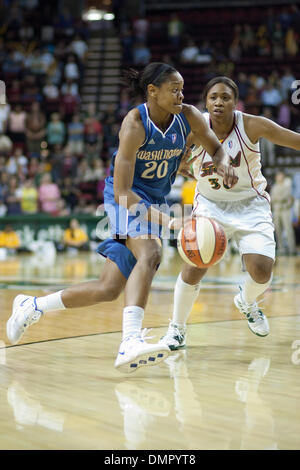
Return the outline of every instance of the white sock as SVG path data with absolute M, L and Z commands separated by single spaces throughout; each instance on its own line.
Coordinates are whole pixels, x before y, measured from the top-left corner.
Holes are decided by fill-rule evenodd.
M 195 285 L 191 285 L 184 282 L 180 272 L 175 285 L 174 296 L 173 319 L 171 320 L 179 326 L 184 327 L 190 314 L 195 301 L 197 299 L 200 289 L 200 282 Z
M 38 309 L 43 311 L 43 313 L 44 313 L 51 310 L 51 311 L 56 310 L 62 310 L 66 308 L 63 303 L 61 297 L 63 290 L 41 297 L 37 297 L 36 300 L 37 307 Z
M 129 336 L 133 335 L 140 334 L 142 327 L 142 323 L 144 316 L 144 309 L 140 307 L 136 306 L 128 306 L 123 309 L 123 331 L 122 340 Z
M 272 275 L 271 277 L 267 283 L 263 284 L 258 283 L 253 280 L 251 276 L 250 276 L 248 272 L 246 275 L 246 279 L 242 288 L 242 297 L 245 302 L 250 304 L 254 303 L 259 296 L 265 292 L 270 285 L 272 281 Z

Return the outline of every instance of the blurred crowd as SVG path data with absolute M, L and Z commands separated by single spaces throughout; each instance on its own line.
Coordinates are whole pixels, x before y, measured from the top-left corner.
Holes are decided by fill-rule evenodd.
M 94 102 L 84 109 L 81 104 L 80 89 L 84 78 L 88 49 L 89 29 L 80 17 L 74 17 L 68 8 L 60 9 L 59 2 L 42 3 L 38 0 L 5 1 L 7 9 L 0 19 L 0 56 L 1 78 L 6 86 L 6 100 L 0 101 L 0 215 L 34 214 L 40 212 L 55 216 L 82 213 L 94 214 L 97 207 L 103 200 L 104 180 L 107 174 L 109 163 L 109 154 L 117 147 L 119 117 L 114 109 L 108 109 L 104 116 L 100 116 Z
M 193 87 L 199 91 L 211 77 L 218 75 L 226 75 L 235 80 L 238 85 L 240 94 L 238 109 L 255 114 L 264 114 L 284 126 L 297 131 L 300 130 L 300 118 L 298 109 L 291 100 L 291 96 L 298 86 L 294 83 L 297 79 L 296 71 L 299 63 L 300 45 L 299 27 L 300 23 L 300 7 L 296 4 L 274 8 L 253 7 L 249 12 L 249 19 L 252 11 L 258 10 L 256 21 L 247 22 L 247 12 L 239 18 L 237 9 L 220 10 L 220 25 L 216 25 L 215 11 L 209 12 L 173 13 L 152 17 L 137 17 L 130 20 L 125 18 L 121 25 L 121 37 L 124 53 L 123 60 L 126 65 L 142 67 L 151 61 L 162 60 L 173 65 L 182 71 L 186 83 L 185 98 L 204 109 L 200 90 L 197 96 L 193 93 Z M 273 165 L 272 159 L 274 156 L 272 148 L 269 165 Z M 277 66 L 269 66 L 275 59 Z M 198 67 L 188 68 L 191 64 Z M 227 16 L 228 25 L 224 24 Z
M 6 9 L 0 20 L 0 65 L 6 88 L 6 104 L 0 99 L 0 216 L 43 213 L 55 216 L 64 216 L 80 214 L 95 214 L 96 209 L 103 200 L 104 179 L 108 173 L 111 153 L 117 148 L 120 122 L 133 104 L 126 90 L 121 87 L 118 107 L 110 106 L 100 115 L 95 103 L 91 103 L 84 110 L 80 99 L 88 52 L 89 28 L 81 17 L 75 17 L 68 8 L 61 9 L 58 0 L 44 5 L 39 0 L 5 1 Z M 187 21 L 181 13 L 171 12 L 157 19 L 143 16 L 127 17 L 125 9 L 117 24 L 122 46 L 122 66 L 141 68 L 155 60 L 167 62 L 182 70 L 186 81 L 186 98 L 193 88 L 193 82 L 189 81 L 189 70 L 194 81 L 203 84 L 216 75 L 228 75 L 236 81 L 240 95 L 237 108 L 243 111 L 263 115 L 290 129 L 300 132 L 300 112 L 292 101 L 293 85 L 297 79 L 295 68 L 298 63 L 300 39 L 299 32 L 300 10 L 297 5 L 266 10 L 262 21 L 246 21 L 245 16 L 236 20 L 230 28 L 224 19 L 220 29 L 208 26 L 215 18 L 215 11 L 211 12 L 213 18 L 192 17 Z M 270 142 L 262 141 L 262 164 L 276 169 L 276 149 Z M 179 188 L 175 184 L 176 200 L 186 203 L 194 190 L 191 182 L 181 181 Z M 194 104 L 204 111 L 201 95 L 197 92 Z M 282 65 L 277 68 L 266 67 L 271 59 Z M 257 64 L 247 71 L 246 62 Z M 212 40 L 208 33 L 218 34 L 218 39 Z M 187 67 L 197 65 L 197 73 Z M 298 188 L 293 182 L 292 188 Z

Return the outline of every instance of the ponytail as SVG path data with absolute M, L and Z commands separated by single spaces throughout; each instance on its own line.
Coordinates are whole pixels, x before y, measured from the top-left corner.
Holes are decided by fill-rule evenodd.
M 159 87 L 163 83 L 167 81 L 170 74 L 178 72 L 175 68 L 167 64 L 156 62 L 147 65 L 144 70 L 140 72 L 134 69 L 129 69 L 123 72 L 123 78 L 122 82 L 128 87 L 130 94 L 132 98 L 140 98 L 144 101 L 147 97 L 147 88 L 149 84 L 152 84 Z

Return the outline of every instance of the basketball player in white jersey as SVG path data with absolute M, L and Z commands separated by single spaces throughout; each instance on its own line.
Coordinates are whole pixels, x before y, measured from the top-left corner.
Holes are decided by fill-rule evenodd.
M 211 217 L 223 225 L 228 238 L 236 241 L 247 274 L 246 279 L 238 294 L 234 298 L 235 305 L 245 317 L 252 332 L 261 337 L 269 335 L 269 327 L 267 318 L 258 307 L 257 298 L 264 293 L 271 283 L 275 252 L 274 230 L 270 205 L 270 197 L 265 190 L 267 183 L 261 172 L 259 139 L 264 138 L 278 145 L 300 150 L 300 135 L 278 125 L 267 118 L 245 114 L 235 109 L 238 98 L 238 88 L 232 80 L 226 77 L 215 77 L 205 86 L 204 95 L 207 111 L 204 116 L 231 158 L 231 163 L 238 177 L 238 183 L 230 188 L 225 185 L 221 176 L 217 176 L 211 156 L 200 146 L 193 148 L 192 157 L 199 156 L 192 165 L 193 174 L 197 181 L 192 215 Z M 185 264 L 178 277 L 175 288 L 173 317 L 166 335 L 160 340 L 168 345 L 172 351 L 185 346 L 186 323 L 200 289 L 200 282 L 207 270 Z M 199 145 L 192 135 L 191 144 Z

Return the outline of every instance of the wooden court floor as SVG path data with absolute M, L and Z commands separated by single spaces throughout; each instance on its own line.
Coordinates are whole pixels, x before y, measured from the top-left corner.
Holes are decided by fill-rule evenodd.
M 173 352 L 165 362 L 154 367 L 141 369 L 131 376 L 120 375 L 113 367 L 121 337 L 122 299 L 87 308 L 48 313 L 25 333 L 20 344 L 14 346 L 8 345 L 5 330 L 13 299 L 20 292 L 32 295 L 42 295 L 81 281 L 98 277 L 104 264 L 98 255 L 91 253 L 83 255 L 62 255 L 48 259 L 33 255 L 11 257 L 0 262 L 0 449 L 39 450 L 200 450 L 204 449 L 225 450 L 283 450 L 300 448 L 300 257 L 279 257 L 276 262 L 272 287 L 265 295 L 261 305 L 269 319 L 271 332 L 267 338 L 258 338 L 250 331 L 232 302 L 238 285 L 243 279 L 239 257 L 231 255 L 209 271 L 189 320 L 187 349 Z M 172 313 L 173 287 L 181 266 L 177 251 L 166 249 L 161 267 L 155 277 L 143 326 L 151 329 L 152 342 L 158 340 L 165 330 Z

